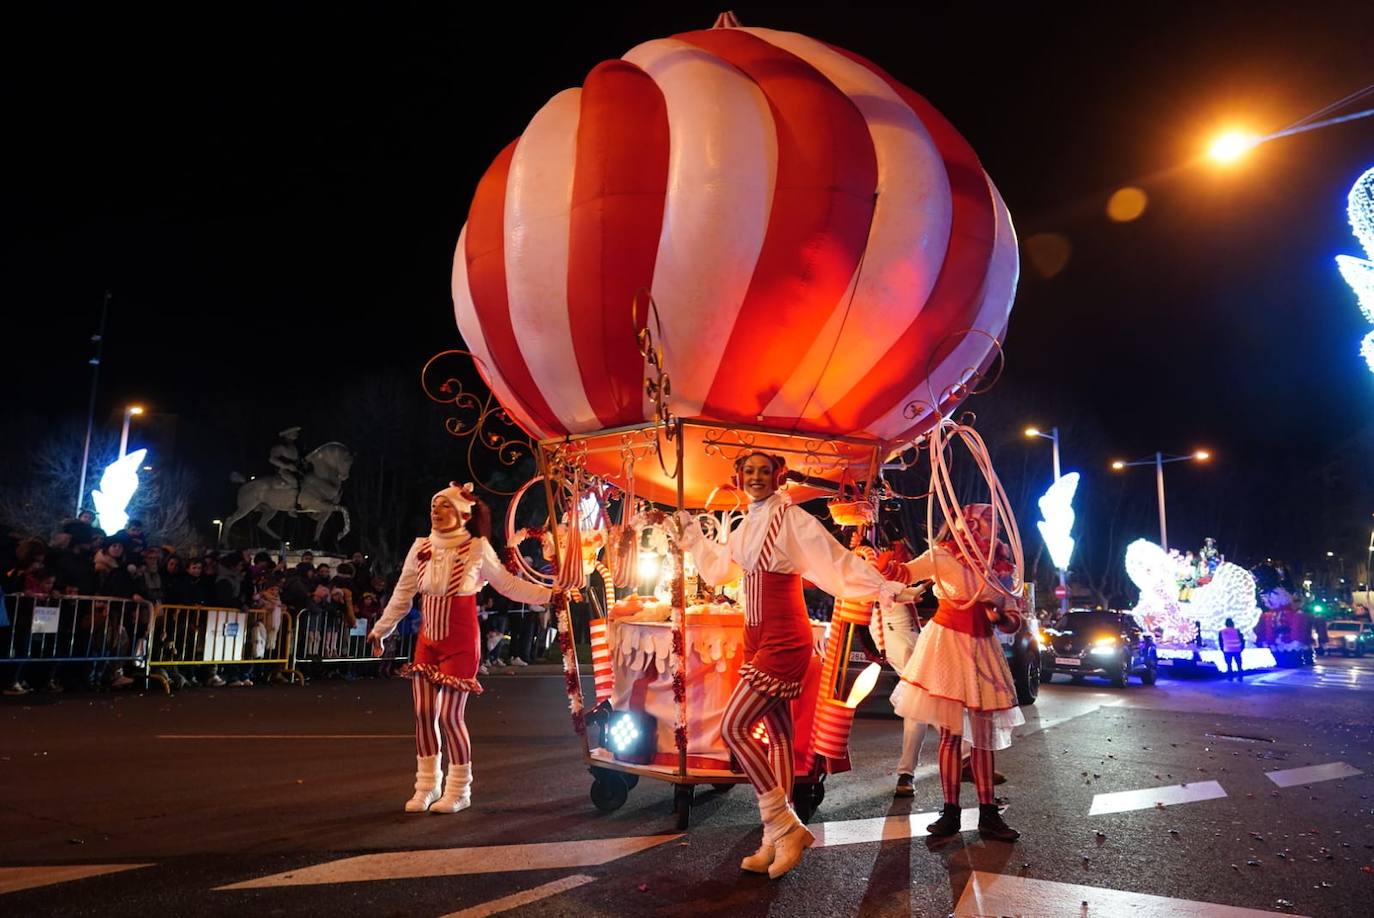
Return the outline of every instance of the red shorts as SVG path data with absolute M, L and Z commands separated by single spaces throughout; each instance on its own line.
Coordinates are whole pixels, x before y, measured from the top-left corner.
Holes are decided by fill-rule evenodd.
M 481 659 L 480 632 L 474 595 L 434 596 L 421 593 L 422 629 L 417 641 L 412 661 L 402 669 L 402 674 L 425 679 L 442 686 L 477 693 L 483 690 L 476 677 Z

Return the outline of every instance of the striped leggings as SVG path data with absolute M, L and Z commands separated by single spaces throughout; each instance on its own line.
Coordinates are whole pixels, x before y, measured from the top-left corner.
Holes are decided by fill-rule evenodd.
M 757 793 L 761 795 L 781 786 L 787 798 L 791 799 L 794 776 L 793 745 L 793 725 L 790 700 L 777 698 L 758 691 L 747 682 L 741 681 L 736 686 L 726 707 L 722 720 L 722 737 Z M 761 720 L 767 730 L 767 742 L 752 735 Z
M 961 756 L 961 736 L 941 727 L 938 762 L 944 799 L 946 804 L 958 805 L 962 767 Z M 979 804 L 991 804 L 995 802 L 993 774 L 994 770 L 994 754 L 992 750 L 973 747 L 971 751 L 971 768 Z
M 417 756 L 424 757 L 438 755 L 443 747 L 447 749 L 449 764 L 469 764 L 471 760 L 471 743 L 464 717 L 466 704 L 470 693 L 437 685 L 426 678 L 416 676 L 411 678 L 416 722 L 416 738 Z

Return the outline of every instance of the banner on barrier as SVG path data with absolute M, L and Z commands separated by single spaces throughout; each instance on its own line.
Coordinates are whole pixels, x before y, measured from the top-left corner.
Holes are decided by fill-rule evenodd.
M 58 607 L 52 606 L 35 606 L 33 609 L 31 634 L 56 634 L 58 630 L 60 611 Z

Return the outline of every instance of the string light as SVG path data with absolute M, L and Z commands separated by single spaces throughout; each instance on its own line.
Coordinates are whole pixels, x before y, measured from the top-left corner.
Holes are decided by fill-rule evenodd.
M 1366 258 L 1344 255 L 1335 256 L 1338 268 L 1343 278 L 1356 294 L 1358 306 L 1366 319 L 1374 324 L 1374 168 L 1369 168 L 1354 184 L 1349 192 L 1347 212 L 1352 231 L 1363 248 Z M 1370 369 L 1374 373 L 1374 332 L 1369 332 L 1361 342 L 1361 353 Z

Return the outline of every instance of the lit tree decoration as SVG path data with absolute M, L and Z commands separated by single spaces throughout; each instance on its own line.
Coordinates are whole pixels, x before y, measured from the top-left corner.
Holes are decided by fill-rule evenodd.
M 124 529 L 128 519 L 126 509 L 139 484 L 137 473 L 147 452 L 145 448 L 129 453 L 107 466 L 102 474 L 99 488 L 91 494 L 100 526 L 107 532 L 114 532 Z
M 1227 562 L 1219 565 L 1209 583 L 1193 588 L 1187 601 L 1180 600 L 1179 560 L 1176 552 L 1166 552 L 1154 543 L 1141 539 L 1128 545 L 1125 562 L 1127 573 L 1142 593 L 1133 613 L 1146 627 L 1161 629 L 1165 642 L 1187 642 L 1195 636 L 1195 622 L 1200 622 L 1204 637 L 1209 638 L 1222 628 L 1226 619 L 1231 617 L 1241 633 L 1252 633 L 1262 614 L 1255 601 L 1256 587 L 1253 575 L 1237 565 Z
M 1075 518 L 1072 502 L 1080 479 L 1079 472 L 1072 472 L 1058 478 L 1037 502 L 1043 518 L 1037 525 L 1056 569 L 1067 569 L 1075 543 L 1071 533 Z
M 1370 168 L 1353 184 L 1348 197 L 1348 217 L 1354 234 L 1363 247 L 1366 258 L 1338 254 L 1336 259 L 1341 275 L 1355 292 L 1360 309 L 1367 320 L 1374 324 L 1374 168 Z M 1374 372 L 1374 331 L 1370 331 L 1362 341 L 1361 352 L 1372 372 Z

